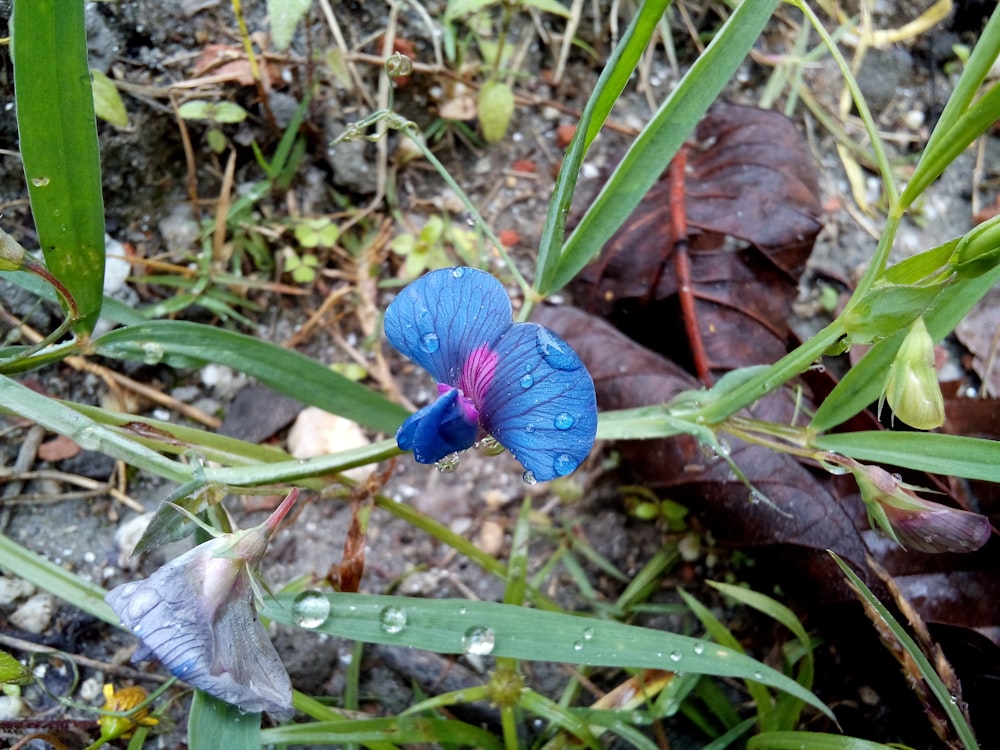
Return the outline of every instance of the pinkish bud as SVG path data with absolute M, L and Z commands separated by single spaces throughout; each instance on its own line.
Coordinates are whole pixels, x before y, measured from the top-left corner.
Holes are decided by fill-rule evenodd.
M 944 421 L 944 408 L 942 395 L 935 368 L 933 343 L 922 317 L 918 317 L 912 324 L 898 351 L 890 368 L 883 397 L 893 411 L 893 415 L 908 425 L 917 429 L 928 430 L 940 427 Z
M 219 536 L 200 545 L 162 567 L 145 580 L 126 583 L 110 591 L 105 598 L 123 622 L 142 642 L 132 659 L 138 661 L 153 655 L 183 681 L 247 712 L 266 711 L 282 721 L 293 715 L 291 683 L 278 655 L 258 619 L 254 602 L 255 579 L 271 535 L 299 495 L 294 489 L 267 520 L 257 527 Z
M 876 466 L 868 466 L 852 462 L 851 470 L 857 481 L 872 526 L 880 529 L 904 548 L 928 553 L 949 552 L 971 552 L 983 546 L 992 532 L 989 521 L 985 516 L 928 501 L 915 494 L 912 486 L 902 482 L 900 478 Z

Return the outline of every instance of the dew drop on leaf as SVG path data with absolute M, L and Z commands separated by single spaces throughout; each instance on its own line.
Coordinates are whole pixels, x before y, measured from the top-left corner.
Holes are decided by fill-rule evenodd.
M 465 653 L 476 655 L 487 655 L 492 652 L 495 644 L 495 633 L 491 628 L 484 626 L 474 626 L 465 631 L 462 638 L 462 648 Z
M 310 629 L 316 628 L 323 624 L 329 616 L 330 610 L 330 603 L 327 597 L 318 591 L 307 591 L 296 597 L 292 605 L 292 618 L 296 625 L 303 628 Z
M 381 610 L 379 617 L 379 621 L 383 631 L 390 634 L 396 634 L 402 631 L 405 627 L 407 623 L 407 616 L 404 610 L 395 606 L 387 606 Z

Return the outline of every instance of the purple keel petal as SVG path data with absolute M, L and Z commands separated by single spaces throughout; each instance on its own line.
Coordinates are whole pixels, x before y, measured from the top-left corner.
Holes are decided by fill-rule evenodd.
M 143 643 L 132 659 L 141 660 L 152 654 L 173 674 L 187 683 L 248 712 L 266 711 L 283 721 L 293 715 L 291 683 L 277 653 L 256 616 L 247 572 L 243 561 L 231 561 L 236 572 L 233 582 L 233 595 L 219 604 L 205 600 L 203 572 L 221 546 L 217 539 L 199 546 L 159 569 L 147 579 L 124 584 L 107 593 L 106 600 L 122 621 Z
M 512 308 L 504 287 L 490 274 L 472 268 L 459 267 L 432 271 L 403 288 L 386 310 L 384 326 L 388 340 L 396 349 L 432 374 L 437 382 L 458 387 L 463 367 L 476 348 L 491 345 L 512 323 Z
M 597 407 L 593 381 L 575 352 L 560 338 L 544 327 L 531 323 L 517 323 L 505 332 L 494 347 L 498 362 L 491 384 L 480 406 L 480 422 L 486 431 L 507 448 L 538 481 L 545 481 L 573 472 L 590 452 L 596 435 Z
M 407 418 L 397 432 L 397 444 L 401 450 L 412 450 L 417 461 L 426 464 L 435 463 L 452 453 L 470 448 L 475 441 L 479 430 L 476 411 L 469 400 L 456 389 L 448 388 L 437 400 Z

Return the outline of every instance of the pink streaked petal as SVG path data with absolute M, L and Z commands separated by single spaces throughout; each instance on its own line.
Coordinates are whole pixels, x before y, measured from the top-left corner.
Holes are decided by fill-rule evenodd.
M 482 404 L 496 373 L 498 362 L 498 355 L 487 346 L 481 346 L 474 349 L 464 364 L 460 381 L 460 388 L 464 395 L 471 399 L 477 410 L 482 408 Z

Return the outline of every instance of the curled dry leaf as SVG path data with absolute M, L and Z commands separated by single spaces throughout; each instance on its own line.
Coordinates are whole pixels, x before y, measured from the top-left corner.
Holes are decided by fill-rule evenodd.
M 678 279 L 671 266 L 677 255 L 669 240 L 673 233 L 670 195 L 682 190 L 687 249 L 698 327 L 713 372 L 773 361 L 786 352 L 789 334 L 786 322 L 797 284 L 821 224 L 818 182 L 812 157 L 792 122 L 777 113 L 748 107 L 721 105 L 714 107 L 698 126 L 696 143 L 687 150 L 683 186 L 672 184 L 669 169 L 606 245 L 599 259 L 585 269 L 577 287 L 585 307 L 606 317 L 634 339 L 678 361 L 685 362 L 689 348 L 681 335 L 664 336 L 663 317 L 676 315 Z M 735 249 L 726 237 L 749 243 Z

